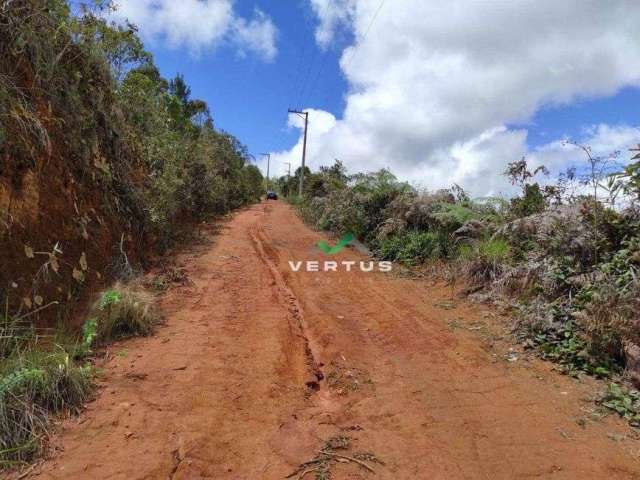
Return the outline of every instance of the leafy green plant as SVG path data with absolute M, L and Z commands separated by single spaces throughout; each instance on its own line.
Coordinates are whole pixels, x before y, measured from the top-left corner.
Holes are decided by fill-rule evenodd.
M 462 260 L 465 261 L 464 270 L 466 276 L 472 284 L 476 285 L 489 283 L 497 279 L 501 273 L 505 264 L 508 262 L 511 250 L 509 243 L 502 239 L 494 239 L 482 240 L 471 247 L 471 249 L 465 248 L 458 250 L 458 254 L 462 256 Z
M 622 417 L 628 420 L 631 425 L 636 426 L 640 426 L 640 394 L 638 391 L 624 388 L 618 384 L 611 382 L 599 402 L 603 406 L 616 412 Z
M 387 260 L 398 261 L 409 264 L 418 264 L 430 259 L 433 260 L 446 258 L 452 249 L 451 241 L 448 235 L 441 232 L 428 232 L 411 231 L 404 234 L 389 237 L 381 241 L 377 251 L 378 255 L 383 259 Z
M 442 229 L 448 232 L 452 232 L 460 227 L 469 220 L 482 218 L 481 214 L 475 211 L 468 205 L 441 202 L 436 205 L 436 209 L 432 215 L 432 216 L 440 225 Z
M 534 183 L 535 184 L 528 184 L 523 186 L 523 196 L 514 198 L 511 203 L 511 210 L 516 217 L 523 217 L 542 212 L 547 206 L 547 201 L 538 184 Z
M 91 347 L 98 335 L 97 330 L 97 320 L 92 318 L 86 321 L 83 326 L 82 331 L 82 344 L 88 347 Z
M 103 293 L 98 304 L 98 308 L 101 310 L 104 310 L 118 303 L 122 300 L 122 294 L 119 290 L 108 290 Z
M 550 303 L 546 300 L 538 298 L 520 307 L 520 312 L 518 316 L 520 336 L 525 339 L 525 346 L 536 349 L 542 357 L 562 366 L 565 372 L 573 376 L 583 373 L 601 378 L 605 378 L 622 370 L 620 361 L 593 349 L 583 328 L 575 316 L 574 306 L 569 302 L 562 302 L 562 296 L 554 303 Z

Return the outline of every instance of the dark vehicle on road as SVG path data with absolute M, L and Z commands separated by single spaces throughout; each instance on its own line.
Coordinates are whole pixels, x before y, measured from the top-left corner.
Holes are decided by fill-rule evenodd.
M 269 200 L 278 200 L 278 196 L 276 192 L 272 191 L 267 191 L 266 195 L 266 199 Z

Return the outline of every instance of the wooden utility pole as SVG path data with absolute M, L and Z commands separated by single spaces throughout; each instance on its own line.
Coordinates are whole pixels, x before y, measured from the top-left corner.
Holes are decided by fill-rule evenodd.
M 268 191 L 269 189 L 269 184 L 270 166 L 270 153 L 261 153 L 262 156 L 266 156 L 268 161 L 267 170 L 266 183 L 266 187 Z
M 296 114 L 304 118 L 305 122 L 304 127 L 303 148 L 302 157 L 302 164 L 300 174 L 298 194 L 300 196 L 302 196 L 303 189 L 304 175 L 305 164 L 306 156 L 307 132 L 308 124 L 308 112 L 304 112 L 290 109 L 287 112 Z

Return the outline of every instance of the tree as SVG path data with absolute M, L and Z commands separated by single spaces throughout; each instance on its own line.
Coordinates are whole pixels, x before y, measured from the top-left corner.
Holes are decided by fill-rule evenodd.
M 592 189 L 591 205 L 593 225 L 593 250 L 595 263 L 599 262 L 600 213 L 602 209 L 598 200 L 598 189 L 608 190 L 612 192 L 619 190 L 620 186 L 616 186 L 615 180 L 609 187 L 604 183 L 606 179 L 610 177 L 615 167 L 613 160 L 619 156 L 620 152 L 616 151 L 604 156 L 598 156 L 594 155 L 590 146 L 573 141 L 567 140 L 564 145 L 573 145 L 583 152 L 587 161 L 588 167 L 588 173 L 582 176 L 582 183 Z
M 537 182 L 530 182 L 530 180 L 540 173 L 548 176 L 549 173 L 546 167 L 542 165 L 537 167 L 533 171 L 529 170 L 527 161 L 524 156 L 521 160 L 510 163 L 504 173 L 509 179 L 511 184 L 520 186 L 522 190 L 522 196 L 511 199 L 511 211 L 518 217 L 522 217 L 542 212 L 548 205 L 548 198 L 557 195 L 557 191 L 551 187 L 546 187 L 542 190 Z
M 175 98 L 171 108 L 172 114 L 177 125 L 183 129 L 190 126 L 202 127 L 206 124 L 211 124 L 210 112 L 206 102 L 198 99 L 191 99 L 191 89 L 186 83 L 182 74 L 178 73 L 174 79 L 169 82 L 169 94 Z M 192 122 L 196 116 L 195 123 Z
M 130 69 L 145 64 L 153 64 L 153 57 L 145 48 L 138 35 L 138 28 L 129 22 L 121 25 L 105 20 L 105 13 L 114 12 L 117 8 L 111 0 L 95 0 L 92 8 L 84 3 L 81 7 L 82 15 L 78 17 L 73 17 L 70 26 L 75 40 L 98 48 L 110 65 L 112 75 L 119 84 Z
M 626 193 L 632 196 L 637 200 L 640 200 L 640 143 L 637 147 L 630 149 L 631 152 L 635 152 L 635 154 L 631 159 L 631 163 L 627 165 L 624 171 L 624 176 L 625 184 L 624 188 Z

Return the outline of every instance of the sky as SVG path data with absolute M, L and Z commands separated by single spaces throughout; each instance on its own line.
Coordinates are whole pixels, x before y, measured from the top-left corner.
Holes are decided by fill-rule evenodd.
M 591 145 L 595 156 L 621 151 L 618 161 L 623 164 L 631 157 L 627 149 L 640 142 L 638 111 L 640 100 L 640 8 L 634 0 L 454 0 L 445 2 L 428 0 L 119 0 L 115 20 L 129 19 L 137 28 L 165 78 L 182 72 L 195 97 L 208 101 L 216 126 L 236 135 L 256 158 L 259 166 L 266 172 L 263 153 L 271 153 L 271 174 L 281 175 L 301 164 L 302 128 L 300 118 L 286 114 L 289 107 L 309 111 L 308 166 L 314 169 L 340 159 L 351 173 L 386 168 L 419 188 L 438 189 L 457 183 L 476 196 L 513 195 L 514 189 L 503 174 L 507 164 L 526 156 L 533 167 L 545 163 L 554 176 L 567 167 L 584 165 L 584 155 L 564 140 L 571 140 Z

